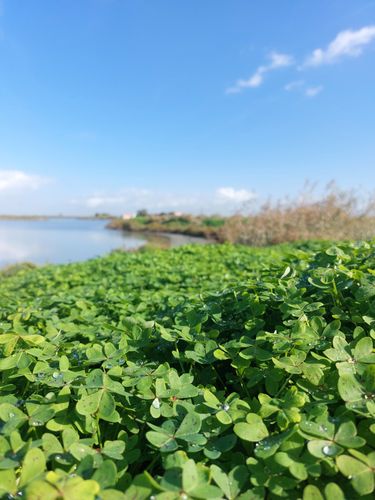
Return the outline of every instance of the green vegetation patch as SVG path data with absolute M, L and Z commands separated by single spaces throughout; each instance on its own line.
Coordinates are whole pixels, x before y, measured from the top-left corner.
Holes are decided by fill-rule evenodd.
M 261 499 L 341 499 L 372 498 L 374 487 L 375 449 L 375 251 L 371 243 L 343 244 L 337 247 L 319 243 L 258 249 L 229 246 L 187 247 L 138 253 L 118 253 L 85 263 L 19 271 L 16 275 L 0 278 L 0 498 L 88 500 Z
M 107 226 L 113 229 L 121 229 L 131 231 L 166 232 L 191 235 L 219 240 L 219 229 L 225 225 L 225 219 L 220 217 L 206 217 L 189 215 L 159 214 L 144 214 L 145 211 L 140 211 L 141 213 L 130 219 L 126 220 L 114 218 Z

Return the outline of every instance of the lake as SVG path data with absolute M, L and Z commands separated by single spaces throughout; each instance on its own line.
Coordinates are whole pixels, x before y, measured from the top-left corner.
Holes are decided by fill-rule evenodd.
M 0 220 L 0 266 L 22 262 L 31 262 L 36 264 L 55 263 L 66 263 L 85 260 L 106 254 L 115 249 L 122 249 L 127 250 L 136 249 L 149 242 L 156 242 L 162 246 L 177 246 L 189 243 L 205 243 L 204 239 L 178 235 L 168 235 L 164 234 L 156 235 L 124 232 L 116 230 L 106 229 L 107 220 L 96 220 L 65 218 L 52 218 L 40 220 Z

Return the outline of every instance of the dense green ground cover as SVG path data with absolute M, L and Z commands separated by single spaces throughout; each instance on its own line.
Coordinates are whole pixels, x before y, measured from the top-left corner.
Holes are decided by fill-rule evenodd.
M 374 487 L 375 449 L 375 357 L 372 343 L 375 336 L 375 251 L 370 243 L 334 246 L 316 244 L 258 249 L 226 246 L 186 247 L 172 250 L 112 255 L 85 263 L 22 271 L 0 281 L 0 494 L 5 498 L 88 500 L 96 498 L 137 500 L 302 498 L 306 500 L 370 498 Z

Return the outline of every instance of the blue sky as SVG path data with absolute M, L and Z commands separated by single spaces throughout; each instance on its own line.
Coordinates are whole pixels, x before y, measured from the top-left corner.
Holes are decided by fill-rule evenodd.
M 0 213 L 91 213 L 97 211 L 123 212 L 145 207 L 151 210 L 177 210 L 223 212 L 234 210 L 255 196 L 259 199 L 297 193 L 306 179 L 319 182 L 320 187 L 333 178 L 344 188 L 375 189 L 375 0 L 291 0 L 287 1 L 211 0 L 0 0 Z

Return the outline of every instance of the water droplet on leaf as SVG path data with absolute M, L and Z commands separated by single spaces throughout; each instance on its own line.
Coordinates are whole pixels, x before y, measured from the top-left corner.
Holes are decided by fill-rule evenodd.
M 155 398 L 152 403 L 152 405 L 155 409 L 159 409 L 161 405 L 159 398 Z
M 336 455 L 338 451 L 337 447 L 333 444 L 331 445 L 325 445 L 322 449 L 323 454 L 327 456 L 332 456 Z

